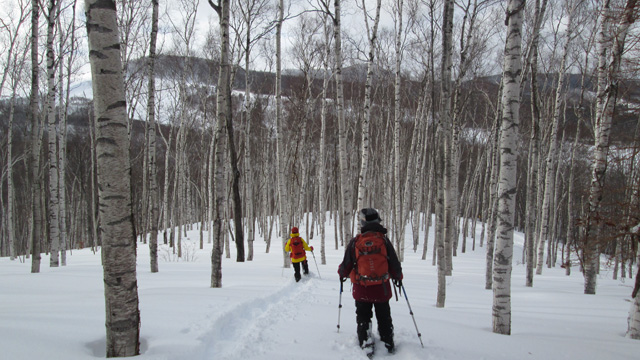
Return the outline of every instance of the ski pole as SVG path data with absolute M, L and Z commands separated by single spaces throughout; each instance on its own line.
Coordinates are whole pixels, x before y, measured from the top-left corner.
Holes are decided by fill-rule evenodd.
M 343 290 L 343 284 L 344 282 L 341 278 L 340 280 L 340 291 L 339 300 L 339 304 L 338 308 L 339 308 L 338 314 L 338 318 L 337 331 L 339 334 L 340 326 L 340 317 L 342 305 L 341 302 Z
M 315 255 L 313 251 L 311 251 L 314 259 L 314 262 L 316 266 L 318 274 L 318 276 L 321 280 L 321 278 L 319 270 L 316 259 Z
M 421 336 L 421 334 L 418 329 L 416 321 L 407 296 L 405 287 L 401 284 L 400 285 L 401 289 L 404 294 L 410 313 L 410 314 L 412 317 L 414 325 L 416 329 L 417 335 L 420 341 L 422 348 L 424 348 L 424 345 Z

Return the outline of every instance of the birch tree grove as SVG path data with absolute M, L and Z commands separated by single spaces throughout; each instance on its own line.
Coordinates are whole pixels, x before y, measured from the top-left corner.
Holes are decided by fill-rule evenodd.
M 507 28 L 507 35 L 505 45 L 503 76 L 502 117 L 500 147 L 500 169 L 498 194 L 498 212 L 493 273 L 493 332 L 505 335 L 511 335 L 511 280 L 513 249 L 513 240 L 515 209 L 517 160 L 518 152 L 520 92 L 521 60 L 521 35 L 523 12 L 525 4 L 525 0 L 509 0 L 505 24 Z
M 125 357 L 140 355 L 140 318 L 136 272 L 136 237 L 134 232 L 131 193 L 131 183 L 125 95 L 121 61 L 116 6 L 114 1 L 94 0 L 85 0 L 85 8 L 94 98 L 95 114 L 97 121 L 97 158 L 101 228 L 103 237 L 102 253 L 104 272 L 106 324 L 106 357 Z
M 21 40 L 20 28 L 29 20 L 28 2 L 20 2 L 17 16 L 11 18 L 16 22 L 11 24 L 2 23 L 2 27 L 5 32 L 9 34 L 9 49 L 7 50 L 6 65 L 13 71 L 5 71 L 0 82 L 0 97 L 2 94 L 4 85 L 8 79 L 11 91 L 7 138 L 7 216 L 6 223 L 9 253 L 10 260 L 15 260 L 18 253 L 18 242 L 16 238 L 14 212 L 15 192 L 14 188 L 13 173 L 14 160 L 13 151 L 13 127 L 17 96 L 18 87 L 27 63 L 27 56 L 29 49 L 28 42 L 25 35 Z
M 192 246 L 212 249 L 210 287 L 222 288 L 223 255 L 238 262 L 259 258 L 262 240 L 268 253 L 273 242 L 285 269 L 292 263 L 283 248 L 294 225 L 320 252 L 319 265 L 332 265 L 326 246 L 344 247 L 357 227 L 353 214 L 363 207 L 379 208 L 401 260 L 420 249 L 428 271 L 437 272 L 436 307 L 445 307 L 448 282 L 454 281 L 456 261 L 470 252 L 482 252 L 485 289 L 492 290 L 492 331 L 510 335 L 512 266 L 522 266 L 523 280 L 529 288 L 543 267 L 564 267 L 566 275 L 583 271 L 585 294 L 595 294 L 598 278 L 615 274 L 623 281 L 637 277 L 640 194 L 640 125 L 638 0 L 563 1 L 487 0 L 315 0 L 305 4 L 280 0 L 195 0 L 163 1 L 85 0 L 88 38 L 78 26 L 86 20 L 74 11 L 77 0 L 15 0 L 13 9 L 0 8 L 0 256 L 30 262 L 32 273 L 39 272 L 42 258 L 52 266 L 64 265 L 66 250 L 89 248 L 103 256 L 108 356 L 132 356 L 139 353 L 140 320 L 136 277 L 136 241 L 149 242 L 150 272 L 158 272 L 163 261 L 193 261 Z M 640 340 L 638 285 L 632 295 L 627 337 Z M 87 55 L 91 64 L 94 92 L 84 94 L 82 75 Z M 514 242 L 515 231 L 524 231 L 524 246 Z M 89 53 L 80 49 L 88 41 Z
M 634 23 L 638 15 L 636 7 L 637 0 L 627 0 L 619 22 L 613 34 L 608 34 L 608 24 L 611 20 L 610 1 L 606 0 L 603 5 L 600 22 L 601 30 L 598 41 L 599 52 L 598 86 L 596 116 L 595 144 L 592 167 L 592 176 L 589 194 L 588 210 L 583 248 L 584 275 L 585 279 L 584 294 L 596 294 L 596 283 L 600 257 L 598 243 L 598 238 L 600 227 L 599 223 L 609 149 L 612 121 L 616 100 L 618 94 L 619 78 L 622 56 L 629 27 Z
M 549 137 L 549 147 L 546 160 L 546 170 L 544 191 L 541 215 L 540 233 L 538 242 L 536 274 L 541 274 L 542 270 L 544 255 L 545 243 L 550 234 L 550 224 L 552 220 L 551 212 L 552 194 L 556 189 L 552 178 L 557 165 L 556 163 L 557 147 L 559 146 L 558 133 L 560 125 L 560 114 L 562 107 L 563 100 L 566 65 L 569 49 L 573 35 L 573 19 L 576 6 L 570 2 L 565 2 L 569 12 L 566 38 L 563 50 L 556 90 L 556 98 L 553 105 L 552 128 Z

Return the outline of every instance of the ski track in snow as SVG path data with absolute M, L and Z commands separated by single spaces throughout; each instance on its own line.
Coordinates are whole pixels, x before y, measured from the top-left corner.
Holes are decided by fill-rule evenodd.
M 345 286 L 342 297 L 341 328 L 339 333 L 336 327 L 338 307 L 338 287 L 335 281 L 319 278 L 313 272 L 298 283 L 292 279 L 273 292 L 261 297 L 255 297 L 235 305 L 226 306 L 222 309 L 214 307 L 198 322 L 183 330 L 183 334 L 190 333 L 197 342 L 196 346 L 190 349 L 189 354 L 182 354 L 180 358 L 199 359 L 233 360 L 238 359 L 246 360 L 267 358 L 274 354 L 282 354 L 284 359 L 303 358 L 310 360 L 316 359 L 347 360 L 369 360 L 365 352 L 359 348 L 355 328 L 355 310 L 349 287 Z M 426 348 L 421 348 L 415 329 L 404 326 L 399 327 L 397 318 L 409 316 L 402 311 L 409 312 L 405 304 L 396 303 L 392 298 L 392 313 L 394 318 L 395 336 L 397 350 L 395 354 L 388 354 L 384 345 L 379 339 L 375 317 L 373 318 L 374 336 L 376 340 L 376 351 L 374 359 L 438 360 L 447 358 L 442 352 L 430 346 L 428 339 L 423 339 Z M 335 310 L 336 318 L 327 319 L 319 324 L 312 323 L 311 314 L 322 306 Z M 308 353 L 309 345 L 313 343 L 325 343 L 327 352 L 322 353 Z
M 285 321 L 291 321 L 292 313 L 290 304 L 298 302 L 310 297 L 311 290 L 313 282 L 309 279 L 305 279 L 298 283 L 292 280 L 275 292 L 264 297 L 256 298 L 240 304 L 226 312 L 215 320 L 209 331 L 200 337 L 204 347 L 203 352 L 203 358 L 210 359 L 247 359 L 260 358 L 263 354 L 273 351 L 281 350 L 281 340 L 277 340 L 279 335 L 275 328 L 279 324 Z

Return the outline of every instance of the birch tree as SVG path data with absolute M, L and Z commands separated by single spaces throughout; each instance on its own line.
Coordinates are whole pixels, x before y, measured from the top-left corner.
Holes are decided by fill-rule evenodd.
M 120 41 L 117 23 L 117 12 L 115 2 L 102 0 L 85 0 L 85 7 L 94 99 L 95 114 L 97 119 L 97 158 L 101 228 L 103 237 L 102 253 L 104 273 L 106 323 L 106 357 L 124 357 L 140 355 L 140 317 L 136 273 L 136 238 L 133 223 L 133 216 L 131 196 L 131 182 L 125 94 L 119 45 Z
M 286 201 L 287 195 L 285 177 L 286 168 L 284 162 L 285 152 L 283 118 L 282 109 L 282 27 L 284 20 L 284 0 L 279 0 L 277 8 L 276 35 L 276 82 L 275 86 L 276 118 L 276 162 L 278 190 L 278 197 L 280 233 L 282 242 L 283 266 L 287 268 L 290 266 L 289 258 L 284 250 L 288 238 L 289 228 L 289 214 L 288 212 L 289 206 Z
M 525 4 L 525 0 L 509 0 L 505 23 L 507 30 L 504 59 L 502 105 L 502 129 L 500 143 L 500 169 L 498 195 L 498 212 L 493 273 L 493 333 L 511 335 L 511 279 L 513 248 L 513 238 L 515 211 L 516 177 L 518 151 L 520 91 L 521 59 L 521 34 L 523 11 Z
M 326 161 L 326 147 L 327 125 L 327 94 L 330 76 L 329 64 L 331 52 L 331 48 L 330 44 L 331 40 L 329 24 L 327 20 L 327 15 L 323 13 L 322 18 L 324 34 L 324 50 L 323 65 L 324 69 L 322 93 L 321 106 L 321 122 L 320 145 L 317 170 L 317 176 L 319 180 L 318 185 L 318 206 L 321 246 L 321 264 L 326 264 L 325 238 L 326 208 L 327 193 L 326 189 L 326 177 L 324 172 Z
M 454 200 L 452 198 L 457 191 L 453 192 L 452 179 L 452 138 L 453 118 L 451 112 L 451 100 L 452 96 L 451 85 L 452 72 L 453 30 L 454 0 L 445 0 L 443 11 L 443 22 L 441 84 L 440 125 L 442 128 L 442 156 L 444 156 L 444 166 L 441 173 L 443 177 L 442 181 L 444 201 L 442 210 L 444 223 L 444 253 L 446 264 L 446 275 L 451 275 L 452 271 L 452 253 L 454 230 L 454 217 L 452 205 Z
M 39 62 L 38 51 L 39 23 L 40 9 L 39 0 L 32 0 L 31 17 L 31 82 L 29 112 L 29 116 L 31 120 L 31 130 L 32 134 L 31 143 L 31 156 L 30 163 L 32 184 L 31 203 L 31 210 L 32 218 L 29 231 L 30 231 L 31 253 L 32 257 L 31 272 L 36 273 L 40 272 L 42 225 L 42 200 L 40 194 L 42 190 L 42 183 L 40 171 L 40 153 L 42 133 L 42 126 L 40 122 L 40 115 L 38 98 L 39 92 Z
M 370 15 L 367 11 L 366 2 L 363 0 L 361 4 L 364 15 L 364 20 L 366 27 L 369 46 L 367 57 L 367 74 L 365 82 L 364 115 L 362 123 L 361 138 L 361 164 L 358 182 L 357 205 L 356 209 L 361 209 L 365 207 L 364 200 L 366 188 L 368 184 L 365 183 L 368 169 L 369 159 L 370 127 L 372 98 L 372 92 L 373 70 L 377 44 L 378 28 L 380 18 L 381 0 L 376 1 L 375 13 L 372 27 L 370 27 L 369 22 Z
M 336 108 L 338 123 L 338 154 L 340 170 L 339 174 L 340 182 L 340 189 L 342 209 L 342 217 L 341 221 L 342 227 L 341 236 L 345 243 L 351 236 L 352 195 L 351 186 L 349 183 L 349 169 L 347 153 L 347 136 L 346 121 L 344 111 L 344 88 L 342 70 L 343 61 L 342 56 L 341 12 L 341 0 L 334 0 L 333 26 L 334 34 L 335 78 L 336 84 Z
M 148 94 L 147 111 L 148 117 L 147 122 L 149 141 L 148 157 L 149 185 L 149 206 L 151 213 L 150 227 L 151 229 L 149 242 L 150 256 L 150 271 L 153 273 L 159 271 L 158 266 L 158 201 L 157 184 L 156 143 L 155 104 L 155 76 L 156 48 L 158 24 L 159 0 L 152 0 L 152 21 L 149 51 L 148 86 Z
M 59 217 L 60 211 L 58 159 L 58 129 L 55 110 L 56 106 L 56 94 L 57 90 L 55 81 L 56 69 L 54 47 L 54 33 L 59 13 L 59 2 L 55 0 L 49 0 L 47 12 L 47 40 L 46 44 L 47 86 L 47 94 L 46 109 L 48 128 L 49 183 L 49 196 L 48 219 L 50 250 L 50 267 L 59 267 L 60 241 L 60 228 Z
M 213 241 L 211 287 L 218 288 L 222 286 L 222 254 L 223 226 L 225 195 L 224 166 L 224 132 L 228 114 L 231 109 L 231 70 L 229 45 L 230 41 L 229 32 L 230 8 L 230 0 L 221 0 L 216 4 L 209 0 L 209 3 L 218 15 L 219 19 L 221 39 L 220 62 L 217 92 L 217 115 L 215 133 L 214 171 L 215 175 L 214 190 L 214 209 L 212 221 Z

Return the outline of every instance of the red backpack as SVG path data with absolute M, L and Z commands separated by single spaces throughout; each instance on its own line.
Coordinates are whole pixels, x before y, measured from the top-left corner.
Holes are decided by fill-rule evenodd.
M 387 252 L 384 234 L 374 231 L 370 231 L 356 236 L 355 245 L 355 264 L 350 276 L 352 282 L 365 286 L 372 285 L 377 285 L 381 284 L 389 279 Z
M 305 252 L 304 248 L 303 243 L 300 237 L 293 237 L 295 238 L 291 238 L 290 246 L 291 248 L 291 252 L 290 256 L 292 259 L 296 259 L 304 257 L 306 253 Z

